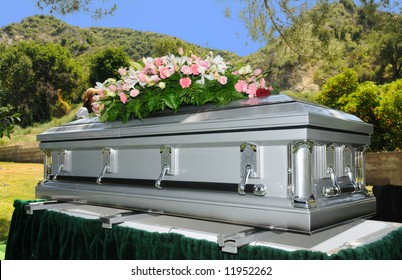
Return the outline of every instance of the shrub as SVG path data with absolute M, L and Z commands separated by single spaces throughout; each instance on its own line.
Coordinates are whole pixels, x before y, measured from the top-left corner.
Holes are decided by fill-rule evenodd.
M 109 78 L 118 78 L 119 76 L 118 69 L 122 67 L 130 67 L 130 58 L 126 52 L 119 48 L 108 48 L 103 51 L 93 56 L 90 63 L 90 70 L 89 81 L 91 85 L 95 85 L 97 81 L 98 82 L 102 82 Z
M 346 101 L 345 97 L 349 95 L 355 91 L 358 85 L 358 81 L 357 74 L 354 70 L 347 68 L 341 73 L 329 79 L 327 83 L 323 86 L 323 90 L 317 95 L 317 102 L 329 107 L 336 109 L 340 109 L 347 104 L 343 103 Z
M 399 79 L 394 82 L 381 86 L 382 92 L 381 98 L 379 106 L 375 109 L 375 113 L 379 122 L 380 127 L 382 131 L 383 149 L 389 151 L 396 150 L 400 150 L 402 146 L 402 79 Z
M 376 85 L 372 82 L 367 82 L 358 85 L 355 92 L 351 93 L 350 95 L 341 97 L 339 101 L 340 104 L 344 104 L 340 109 L 346 112 L 354 115 L 366 122 L 374 125 L 374 133 L 372 137 L 370 149 L 375 150 L 381 150 L 383 143 L 382 137 L 383 133 L 383 128 L 382 128 L 375 112 L 375 108 L 379 107 L 382 92 L 380 87 Z
M 402 79 L 386 85 L 378 86 L 372 82 L 367 82 L 360 84 L 357 81 L 357 74 L 353 70 L 347 69 L 342 73 L 330 79 L 318 96 L 317 101 L 322 104 L 332 108 L 342 110 L 358 117 L 364 121 L 373 125 L 374 127 L 370 149 L 372 151 L 391 151 L 400 150 L 402 146 Z

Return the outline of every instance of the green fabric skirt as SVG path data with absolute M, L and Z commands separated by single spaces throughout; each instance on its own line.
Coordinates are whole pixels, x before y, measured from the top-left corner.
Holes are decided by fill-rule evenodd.
M 153 260 L 175 260 L 250 259 L 264 260 L 263 259 L 291 260 L 320 259 L 402 259 L 402 227 L 392 232 L 380 240 L 357 248 L 344 249 L 335 254 L 329 255 L 323 253 L 306 250 L 288 251 L 262 246 L 247 246 L 241 247 L 236 255 L 222 252 L 217 243 L 189 238 L 173 233 L 154 233 L 121 226 L 115 226 L 111 229 L 104 229 L 99 221 L 75 217 L 54 211 L 42 210 L 34 211 L 33 215 L 26 214 L 24 208 L 30 201 L 15 200 L 14 205 L 15 209 L 12 218 L 5 256 L 5 260 L 20 259 L 46 260 L 55 259 L 61 260 L 80 259 L 96 260 L 100 259 L 117 260 L 130 259 Z

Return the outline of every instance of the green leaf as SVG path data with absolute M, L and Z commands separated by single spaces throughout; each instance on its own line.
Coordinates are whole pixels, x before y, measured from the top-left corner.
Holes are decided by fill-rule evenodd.
M 170 93 L 163 96 L 162 99 L 166 105 L 174 111 L 176 111 L 178 110 L 180 105 L 178 99 L 174 93 Z
M 119 111 L 117 107 L 115 106 L 111 107 L 110 108 L 107 112 L 108 114 L 108 120 L 111 121 L 111 122 L 116 120 L 119 115 Z
M 140 63 L 131 61 L 130 63 L 132 67 L 136 70 L 142 70 L 143 68 L 143 67 Z

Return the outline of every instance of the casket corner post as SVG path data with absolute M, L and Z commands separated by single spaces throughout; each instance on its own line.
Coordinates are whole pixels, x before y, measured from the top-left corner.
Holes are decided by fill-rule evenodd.
M 315 197 L 313 193 L 312 172 L 312 152 L 314 144 L 312 140 L 302 140 L 300 141 L 296 141 L 291 144 L 291 167 L 289 171 L 293 175 L 292 180 L 290 196 L 292 203 L 294 207 L 305 208 L 309 209 L 310 208 L 316 207 L 316 202 Z

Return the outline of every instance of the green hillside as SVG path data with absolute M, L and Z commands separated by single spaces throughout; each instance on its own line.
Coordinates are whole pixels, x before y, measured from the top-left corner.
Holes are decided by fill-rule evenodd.
M 297 92 L 310 91 L 315 92 L 321 90 L 323 85 L 333 76 L 340 73 L 346 68 L 351 68 L 358 73 L 359 82 L 370 81 L 380 84 L 393 81 L 402 77 L 402 28 L 402 16 L 397 13 L 382 12 L 371 7 L 357 6 L 352 1 L 342 0 L 338 2 L 320 4 L 300 16 L 298 23 L 288 29 L 285 35 L 288 41 L 292 44 L 293 50 L 280 38 L 276 38 L 261 50 L 245 58 L 245 61 L 259 67 L 269 70 L 269 80 L 278 82 L 283 89 L 290 89 Z
M 250 64 L 252 68 L 261 68 L 267 74 L 266 81 L 279 87 L 280 91 L 290 95 L 309 99 L 330 107 L 347 111 L 375 125 L 377 150 L 393 150 L 401 146 L 401 115 L 392 112 L 400 112 L 400 103 L 402 68 L 402 14 L 382 11 L 377 7 L 367 5 L 357 6 L 352 0 L 341 0 L 334 2 L 324 2 L 301 14 L 295 22 L 283 32 L 284 37 L 276 37 L 260 50 L 248 56 L 242 57 L 224 50 L 211 50 L 216 54 L 220 54 L 233 64 Z M 161 56 L 169 52 L 175 52 L 179 46 L 201 55 L 210 50 L 186 42 L 178 38 L 150 32 L 142 32 L 126 28 L 103 28 L 99 27 L 81 28 L 69 25 L 51 16 L 33 16 L 13 24 L 0 28 L 0 112 L 21 113 L 20 125 L 25 128 L 52 121 L 70 113 L 80 101 L 80 97 L 86 88 L 103 79 L 90 79 L 91 70 L 106 73 L 104 69 L 93 65 L 93 58 L 113 47 L 133 61 L 149 56 Z M 352 84 L 353 91 L 344 90 L 347 83 Z M 108 64 L 113 70 L 123 65 L 115 66 L 108 60 Z M 336 100 L 328 99 L 334 92 L 338 94 Z M 353 83 L 346 77 L 353 76 Z M 359 110 L 363 106 L 368 107 L 364 110 Z M 326 103 L 326 99 L 332 102 Z
M 373 81 L 380 84 L 401 78 L 402 65 L 402 16 L 362 6 L 356 6 L 353 1 L 343 0 L 338 2 L 319 4 L 300 16 L 300 20 L 286 31 L 287 41 L 292 43 L 292 48 L 280 38 L 274 39 L 263 48 L 255 53 L 245 57 L 240 57 L 233 53 L 222 50 L 213 50 L 215 54 L 221 54 L 225 59 L 235 63 L 242 62 L 269 72 L 268 80 L 277 83 L 282 90 L 290 90 L 294 92 L 318 92 L 329 78 L 341 72 L 347 67 L 356 70 L 359 74 L 359 81 Z M 171 38 L 189 46 L 195 52 L 200 54 L 206 52 L 204 48 L 183 41 L 177 38 L 150 32 L 142 32 L 126 28 L 103 28 L 99 27 L 81 28 L 69 25 L 51 16 L 33 16 L 25 19 L 19 23 L 11 24 L 0 29 L 0 43 L 5 43 L 9 45 L 18 41 L 27 40 L 56 43 L 66 47 L 81 64 L 85 65 L 90 56 L 108 47 L 121 47 L 134 60 L 154 55 L 156 42 L 163 38 Z
M 87 55 L 108 47 L 121 47 L 133 60 L 137 60 L 147 56 L 151 56 L 155 41 L 162 38 L 173 38 L 182 42 L 188 44 L 178 38 L 151 32 L 143 32 L 134 30 L 127 28 L 106 28 L 98 27 L 82 28 L 70 25 L 52 16 L 47 16 L 42 15 L 38 16 L 27 17 L 19 23 L 14 23 L 6 26 L 0 29 L 0 43 L 12 44 L 18 41 L 28 41 L 51 42 L 65 46 L 76 57 Z M 212 50 L 217 54 L 221 54 L 228 58 L 238 58 L 238 56 L 230 52 L 222 50 Z M 196 45 L 190 44 L 195 52 L 201 52 L 206 49 Z

